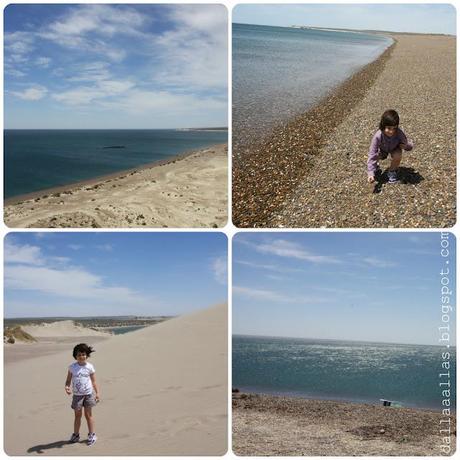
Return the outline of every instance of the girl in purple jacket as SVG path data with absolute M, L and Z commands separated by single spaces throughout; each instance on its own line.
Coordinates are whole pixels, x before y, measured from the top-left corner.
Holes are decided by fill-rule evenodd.
M 388 183 L 393 184 L 398 182 L 398 177 L 397 173 L 401 160 L 403 150 L 409 151 L 413 149 L 413 144 L 399 127 L 399 114 L 394 110 L 388 110 L 382 115 L 378 131 L 373 136 L 368 155 L 367 172 L 368 170 L 368 182 L 372 184 L 375 180 L 375 176 L 378 169 L 378 160 L 386 159 L 390 154 L 391 158 L 391 163 L 388 172 Z

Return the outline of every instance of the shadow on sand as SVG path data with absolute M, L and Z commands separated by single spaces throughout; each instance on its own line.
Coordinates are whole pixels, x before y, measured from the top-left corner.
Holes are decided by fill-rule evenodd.
M 56 449 L 62 448 L 63 446 L 71 444 L 75 444 L 67 440 L 61 440 L 63 441 L 58 441 L 47 444 L 43 444 L 34 446 L 29 448 L 26 452 L 31 453 L 45 454 L 47 450 Z M 79 443 L 84 443 L 84 441 L 80 441 Z
M 420 173 L 414 170 L 414 168 L 400 167 L 398 171 L 398 176 L 400 184 L 418 185 L 424 178 Z M 382 173 L 379 169 L 375 175 L 376 181 L 375 185 L 372 193 L 380 193 L 382 190 L 383 184 L 388 183 L 388 177 L 387 170 Z

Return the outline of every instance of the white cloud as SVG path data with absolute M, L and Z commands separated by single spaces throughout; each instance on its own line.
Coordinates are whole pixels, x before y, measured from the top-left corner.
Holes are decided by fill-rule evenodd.
M 23 64 L 27 62 L 28 61 L 28 57 L 26 55 L 22 54 L 9 54 L 7 58 L 6 59 L 6 63 L 11 65 L 12 64 Z
M 83 248 L 83 246 L 82 245 L 74 244 L 69 244 L 68 247 L 73 250 L 77 251 Z
M 5 242 L 5 259 L 4 280 L 5 290 L 14 290 L 35 292 L 65 300 L 66 302 L 87 300 L 104 304 L 112 304 L 129 307 L 147 307 L 156 303 L 151 299 L 147 299 L 137 292 L 125 286 L 109 286 L 101 276 L 92 273 L 82 268 L 69 265 L 70 259 L 66 257 L 44 257 L 39 247 L 27 245 L 18 245 L 11 242 Z M 103 245 L 106 251 L 108 246 Z M 74 249 L 80 246 L 74 245 Z
M 104 94 L 109 95 L 115 95 L 123 93 L 132 88 L 135 85 L 131 82 L 127 81 L 105 80 L 98 83 L 98 87 Z
M 97 61 L 91 63 L 79 65 L 73 71 L 72 77 L 65 79 L 69 82 L 78 82 L 82 81 L 87 82 L 95 82 L 113 79 L 111 74 L 109 70 L 109 63 L 101 61 Z
M 213 270 L 215 279 L 220 283 L 226 285 L 228 280 L 227 275 L 227 259 L 224 255 L 213 260 L 212 265 Z
M 235 263 L 242 265 L 248 266 L 254 268 L 273 271 L 283 273 L 294 273 L 305 272 L 305 270 L 301 269 L 285 267 L 279 265 L 265 264 L 261 264 L 247 261 L 239 260 L 235 260 Z
M 380 259 L 373 257 L 367 257 L 362 259 L 363 262 L 373 267 L 380 268 L 386 268 L 395 267 L 396 265 L 395 263 Z
M 139 124 L 162 127 L 192 127 L 225 125 L 227 112 L 227 9 L 221 5 L 164 5 L 160 18 L 156 17 L 155 10 L 146 6 L 85 4 L 68 6 L 63 14 L 31 32 L 19 32 L 5 36 L 5 51 L 9 43 L 10 49 L 5 55 L 5 74 L 17 77 L 31 75 L 34 68 L 46 69 L 52 77 L 44 87 L 29 81 L 25 86 L 7 88 L 6 93 L 26 101 L 38 101 L 46 96 L 57 102 L 50 113 L 53 118 L 55 109 L 62 113 L 69 108 L 75 113 L 70 118 L 83 117 L 74 109 L 91 110 L 90 116 L 80 123 L 114 125 Z M 130 55 L 129 68 L 120 62 Z M 158 21 L 162 27 L 148 27 Z M 140 62 L 133 71 L 132 63 Z M 115 111 L 121 112 L 118 119 Z M 106 117 L 99 116 L 105 111 Z
M 123 6 L 116 7 L 109 5 L 97 5 L 85 4 L 73 8 L 58 20 L 52 23 L 37 33 L 39 37 L 53 42 L 63 47 L 102 55 L 113 61 L 122 61 L 126 56 L 126 51 L 113 44 L 113 38 L 122 35 L 144 37 L 140 29 L 150 18 L 131 8 Z
M 115 7 L 108 5 L 89 5 L 81 5 L 73 9 L 59 20 L 54 22 L 49 25 L 49 32 L 57 37 L 75 36 L 80 37 L 91 32 L 98 35 L 102 35 L 112 37 L 117 34 L 139 35 L 139 28 L 147 21 L 146 17 L 134 9 L 127 7 Z
M 37 57 L 34 62 L 37 66 L 45 68 L 49 67 L 49 66 L 51 62 L 51 58 L 47 57 Z
M 67 257 L 55 256 L 56 257 L 51 257 L 50 260 L 59 264 L 66 264 L 70 262 L 71 260 L 71 259 Z
M 326 263 L 335 264 L 340 262 L 337 258 L 332 256 L 318 255 L 312 253 L 303 248 L 301 245 L 285 240 L 278 239 L 280 240 L 274 240 L 270 242 L 258 244 L 254 245 L 255 249 L 260 253 L 276 255 L 281 257 L 285 257 L 308 261 L 314 263 Z
M 5 66 L 5 74 L 13 77 L 20 78 L 25 77 L 27 74 L 24 72 L 14 68 Z
M 285 278 L 281 276 L 277 275 L 270 274 L 266 275 L 267 278 L 277 281 L 281 281 L 285 280 Z
M 20 265 L 10 265 L 5 268 L 5 289 L 16 290 L 34 291 L 69 299 L 87 299 L 98 300 L 105 303 L 110 302 L 119 304 L 128 303 L 138 303 L 142 300 L 138 294 L 130 289 L 125 287 L 113 287 L 104 285 L 102 278 L 98 276 L 79 268 L 66 267 L 59 269 L 44 266 Z
M 15 96 L 18 97 L 23 100 L 34 101 L 42 99 L 48 92 L 48 91 L 45 87 L 38 85 L 33 87 L 32 87 L 25 90 L 21 92 L 19 91 L 11 91 L 10 93 Z
M 44 264 L 44 259 L 41 253 L 41 249 L 37 246 L 25 245 L 17 245 L 7 240 L 4 247 L 4 258 L 5 264 L 19 264 L 36 265 L 40 265 Z
M 135 88 L 123 94 L 120 94 L 116 101 L 101 101 L 100 105 L 109 109 L 124 111 L 134 115 L 140 114 L 157 113 L 161 113 L 162 118 L 167 117 L 173 120 L 179 117 L 192 119 L 197 116 L 203 114 L 208 114 L 212 112 L 226 113 L 227 105 L 226 101 L 217 98 L 207 97 L 201 97 L 193 95 L 183 94 L 177 94 L 165 91 L 144 91 Z
M 264 300 L 278 302 L 287 302 L 287 296 L 274 292 L 274 291 L 258 289 L 250 288 L 239 286 L 233 286 L 233 294 L 242 295 L 253 299 L 260 300 Z
M 4 36 L 4 41 L 5 51 L 8 53 L 18 55 L 22 55 L 26 54 L 30 52 L 34 49 L 34 36 L 32 33 L 20 31 L 5 33 Z
M 170 17 L 176 24 L 175 28 L 166 32 L 159 37 L 154 39 L 155 54 L 162 59 L 162 68 L 159 73 L 155 67 L 153 77 L 155 81 L 168 82 L 169 85 L 178 85 L 182 86 L 226 88 L 227 84 L 227 11 L 223 5 L 209 5 L 179 5 L 170 7 Z
M 69 90 L 53 94 L 52 98 L 62 103 L 70 105 L 86 105 L 99 100 L 99 101 L 113 96 L 117 96 L 124 93 L 133 87 L 134 83 L 127 81 L 105 80 L 95 81 L 94 86 L 82 86 Z
M 264 289 L 259 289 L 251 288 L 240 286 L 233 286 L 233 294 L 240 295 L 253 299 L 258 300 L 264 300 L 273 302 L 288 303 L 301 303 L 299 304 L 323 303 L 328 301 L 328 299 L 322 297 L 318 298 L 311 297 L 295 296 L 287 295 L 282 293 Z
M 109 244 L 106 244 L 102 245 L 97 245 L 96 248 L 102 251 L 110 252 L 113 251 L 113 246 Z
M 74 89 L 55 94 L 52 95 L 52 98 L 59 102 L 69 105 L 86 105 L 90 103 L 101 96 L 99 92 L 96 88 L 84 87 L 80 87 L 75 89 Z

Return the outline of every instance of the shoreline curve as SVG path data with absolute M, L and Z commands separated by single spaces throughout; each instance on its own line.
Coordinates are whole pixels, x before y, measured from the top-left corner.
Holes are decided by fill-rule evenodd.
M 290 196 L 311 168 L 313 160 L 325 143 L 328 135 L 340 124 L 347 115 L 365 96 L 383 70 L 397 44 L 397 38 L 389 36 L 394 41 L 376 59 L 358 70 L 340 85 L 336 87 L 310 109 L 285 123 L 272 129 L 271 134 L 263 140 L 232 151 L 232 219 L 235 226 L 241 228 L 267 227 L 271 217 Z
M 219 143 L 187 151 L 173 155 L 167 158 L 139 165 L 139 166 L 121 170 L 111 173 L 105 174 L 75 182 L 72 182 L 66 185 L 60 185 L 23 194 L 17 195 L 4 199 L 4 206 L 19 204 L 24 201 L 31 200 L 55 193 L 64 193 L 69 190 L 75 189 L 84 186 L 93 186 L 107 181 L 120 178 L 120 176 L 128 175 L 140 171 L 162 166 L 182 160 L 192 155 L 197 154 L 206 150 L 219 148 L 223 146 L 227 146 L 227 143 Z

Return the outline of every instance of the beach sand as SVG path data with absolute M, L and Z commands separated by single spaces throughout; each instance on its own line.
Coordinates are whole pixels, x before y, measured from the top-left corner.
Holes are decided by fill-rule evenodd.
M 40 325 L 22 325 L 21 330 L 32 336 L 37 341 L 32 343 L 23 342 L 18 340 L 13 344 L 5 344 L 4 349 L 4 363 L 8 364 L 24 360 L 34 359 L 38 356 L 42 356 L 51 354 L 55 354 L 61 351 L 67 351 L 68 356 L 71 357 L 71 352 L 74 346 L 78 343 L 98 343 L 111 337 L 111 333 L 92 329 L 80 326 L 69 320 L 64 320 L 51 323 L 44 323 Z
M 70 227 L 76 228 L 119 227 L 193 227 L 224 227 L 227 222 L 227 212 L 228 165 L 226 145 L 218 145 L 176 158 L 164 163 L 143 167 L 75 185 L 39 192 L 26 197 L 7 200 L 5 204 L 4 217 L 5 224 L 12 228 L 47 228 Z
M 28 343 L 17 341 L 13 344 L 4 344 L 4 364 L 10 364 L 25 360 L 35 360 L 38 356 L 42 357 L 46 355 L 54 355 L 60 352 L 66 352 L 68 358 L 72 360 L 72 351 L 74 346 L 78 343 L 84 343 L 97 344 L 111 337 L 108 333 L 105 337 L 101 336 L 85 335 L 66 337 L 54 336 L 56 337 L 39 338 L 33 343 Z
M 113 336 L 96 344 L 96 351 L 89 360 L 95 367 L 102 400 L 94 410 L 98 442 L 90 448 L 83 442 L 76 444 L 67 444 L 73 427 L 73 412 L 70 406 L 71 398 L 64 393 L 64 383 L 68 366 L 72 361 L 70 343 L 68 351 L 42 356 L 35 348 L 36 344 L 20 345 L 30 349 L 31 359 L 6 362 L 4 372 L 5 451 L 9 455 L 41 454 L 48 455 L 223 455 L 227 447 L 227 305 L 219 305 L 126 334 Z M 86 440 L 86 422 L 82 419 L 82 441 Z
M 245 456 L 436 456 L 443 455 L 439 447 L 443 443 L 439 430 L 441 418 L 446 419 L 439 413 L 425 410 L 387 407 L 364 404 L 311 400 L 296 398 L 236 393 L 233 397 L 233 450 L 236 455 Z M 456 433 L 455 417 L 452 417 L 451 433 Z M 453 454 L 455 450 L 456 435 L 451 436 Z
M 455 223 L 456 209 L 456 58 L 455 37 L 428 35 L 392 34 L 397 43 L 378 59 L 361 70 L 313 109 L 279 128 L 262 145 L 252 146 L 241 152 L 234 152 L 233 169 L 233 222 L 240 227 L 407 227 L 451 227 Z M 369 145 L 383 112 L 390 108 L 396 109 L 400 113 L 401 127 L 415 143 L 415 150 L 403 154 L 401 173 L 403 183 L 393 186 L 383 182 L 373 186 L 367 184 L 366 164 Z M 389 165 L 387 161 L 381 164 L 384 170 Z
M 85 337 L 110 337 L 109 333 L 82 326 L 77 324 L 72 320 L 64 320 L 49 323 L 37 324 L 30 324 L 21 326 L 21 329 L 35 338 L 52 338 Z

